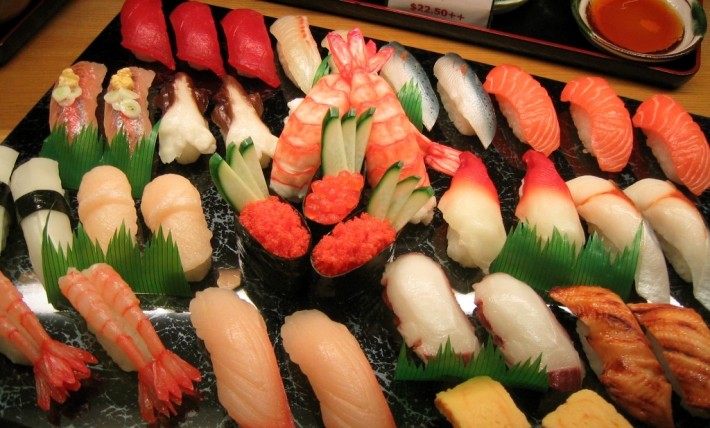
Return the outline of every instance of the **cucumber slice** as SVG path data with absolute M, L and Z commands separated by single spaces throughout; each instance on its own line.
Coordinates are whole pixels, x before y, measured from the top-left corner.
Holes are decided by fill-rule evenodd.
M 363 111 L 358 118 L 357 123 L 356 135 L 355 154 L 352 172 L 361 172 L 364 160 L 366 150 L 370 137 L 372 126 L 374 122 L 375 107 L 372 107 L 367 110 Z
M 251 175 L 256 183 L 259 190 L 264 197 L 268 197 L 269 193 L 268 186 L 259 160 L 259 156 L 257 152 L 256 147 L 251 137 L 248 137 L 243 140 L 239 146 L 239 150 Z
M 373 190 L 372 194 L 368 203 L 366 210 L 372 216 L 383 219 L 386 217 L 391 201 L 399 180 L 399 176 L 404 164 L 400 161 L 395 163 L 386 170 L 379 182 Z
M 257 182 L 254 178 L 237 145 L 231 143 L 228 147 L 225 160 L 229 166 L 255 194 L 260 195 L 262 193 Z M 266 196 L 268 195 L 261 195 Z
M 229 165 L 219 154 L 216 153 L 211 156 L 209 163 L 209 169 L 213 182 L 220 193 L 235 211 L 239 212 L 249 203 L 263 198 L 258 196 L 252 187 L 248 186 L 244 181 Z
M 401 209 L 407 201 L 411 193 L 413 192 L 420 180 L 420 176 L 409 176 L 399 181 L 395 189 L 386 217 L 391 223 L 393 223 Z
M 321 153 L 322 161 L 323 175 L 336 175 L 341 171 L 347 169 L 347 163 L 341 122 L 339 114 L 339 109 L 335 107 L 330 107 L 323 120 L 321 143 L 322 143 Z
M 412 218 L 434 195 L 433 187 L 428 186 L 415 189 L 409 196 L 394 220 L 389 220 L 395 230 L 398 231 L 402 229 Z
M 343 135 L 345 155 L 346 155 L 347 167 L 348 171 L 355 172 L 354 168 L 356 145 L 357 117 L 356 109 L 349 109 L 341 119 L 342 135 Z

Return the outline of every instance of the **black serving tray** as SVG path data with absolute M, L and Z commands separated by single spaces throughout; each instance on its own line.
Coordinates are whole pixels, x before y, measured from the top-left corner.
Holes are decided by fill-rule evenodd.
M 53 311 L 42 303 L 44 292 L 33 273 L 20 227 L 13 223 L 10 231 L 8 246 L 0 256 L 0 269 L 17 285 L 52 337 L 88 350 L 99 358 L 91 379 L 63 405 L 55 405 L 47 414 L 37 407 L 33 373 L 30 367 L 19 366 L 0 355 L 0 426 L 29 426 L 120 427 L 145 425 L 138 412 L 136 374 L 121 371 L 108 357 L 88 330 L 81 316 L 72 310 Z M 285 354 L 279 332 L 285 316 L 301 308 L 319 308 L 347 326 L 360 343 L 375 371 L 398 424 L 403 427 L 443 427 L 449 425 L 433 405 L 434 394 L 454 384 L 447 382 L 403 382 L 394 380 L 395 362 L 403 341 L 395 329 L 391 314 L 381 299 L 379 284 L 366 284 L 373 292 L 347 301 L 324 301 L 305 295 L 285 298 L 255 285 L 259 282 L 247 277 L 239 294 L 252 300 L 264 316 L 275 350 L 293 414 L 299 426 L 322 426 L 318 403 L 305 377 Z M 218 402 L 215 381 L 209 356 L 190 324 L 187 299 L 140 296 L 142 305 L 166 346 L 200 369 L 204 377 L 199 386 L 199 400 L 186 399 L 180 413 L 170 421 L 170 425 L 189 427 L 236 427 Z M 498 131 L 490 147 L 484 151 L 476 138 L 461 136 L 442 111 L 436 126 L 426 134 L 436 141 L 474 152 L 483 159 L 498 190 L 506 229 L 512 227 L 520 182 L 525 172 L 521 156 L 528 148 L 517 140 L 498 111 Z M 613 179 L 623 187 L 643 177 L 664 177 L 639 131 L 635 135 L 635 149 L 628 167 L 618 174 L 602 173 L 579 143 L 566 105 L 558 101 L 564 82 L 539 78 L 554 100 L 561 126 L 562 145 L 551 157 L 565 180 L 583 174 L 593 174 Z M 213 232 L 213 270 L 203 282 L 192 284 L 193 291 L 215 285 L 220 272 L 237 268 L 238 246 L 234 214 L 215 189 L 208 172 L 208 157 L 204 156 L 191 166 L 165 165 L 156 160 L 155 174 L 176 173 L 188 177 L 200 191 L 209 227 Z M 446 256 L 446 225 L 438 212 L 430 226 L 408 225 L 401 234 L 396 247 L 396 255 L 412 251 L 422 252 L 441 262 L 459 296 L 472 307 L 471 284 L 483 277 L 479 270 L 462 268 Z M 172 74 L 161 65 L 142 63 L 120 46 L 120 23 L 116 17 L 77 59 L 104 62 L 111 74 L 124 66 L 135 65 L 154 69 L 157 73 L 153 94 Z M 18 164 L 38 155 L 47 132 L 49 91 L 37 103 L 3 143 L 21 152 Z M 303 94 L 284 77 L 280 88 L 273 89 L 258 81 L 239 77 L 248 92 L 259 92 L 264 103 L 266 124 L 278 136 L 288 112 L 286 101 Z M 562 394 L 511 390 L 515 402 L 525 412 L 533 426 L 539 426 L 539 420 L 567 397 Z M 680 280 L 671 269 L 672 295 L 679 303 L 697 309 L 706 321 L 710 320 L 710 313 L 693 298 L 690 285 Z M 199 86 L 213 90 L 219 85 L 218 79 L 208 72 L 195 72 L 179 61 L 178 69 L 189 73 Z M 439 54 L 410 47 L 410 51 L 419 61 L 433 80 L 432 68 Z M 678 428 L 703 425 L 679 407 L 674 395 L 674 413 Z M 451 179 L 432 171 L 430 176 L 439 198 Z M 706 219 L 710 218 L 710 191 L 699 197 L 692 197 Z M 589 368 L 583 386 L 596 390 L 609 399 Z M 560 311 L 557 315 L 574 338 L 574 319 Z M 483 79 L 492 66 L 470 61 L 477 75 Z M 710 118 L 694 116 L 706 134 L 710 136 Z M 224 155 L 224 144 L 215 126 L 211 128 L 218 140 L 218 151 Z M 312 28 L 315 38 L 320 41 L 328 31 L 322 28 Z M 624 99 L 632 114 L 640 103 L 636 100 Z M 213 7 L 215 18 L 219 20 L 229 10 Z M 68 192 L 71 206 L 76 210 L 76 193 Z M 177 3 L 166 1 L 166 13 Z M 159 110 L 152 110 L 153 120 L 159 119 Z M 267 25 L 275 19 L 267 16 Z
M 576 25 L 572 14 L 569 0 L 531 0 L 513 11 L 494 15 L 488 28 L 417 14 L 367 2 L 347 0 L 270 0 L 276 2 L 350 17 L 485 46 L 570 65 L 598 72 L 607 73 L 634 80 L 671 88 L 679 87 L 695 75 L 700 67 L 700 47 L 681 58 L 662 64 L 650 64 L 619 58 L 600 50 L 586 40 Z
M 49 19 L 60 9 L 67 0 L 33 0 L 18 16 L 4 23 L 0 24 L 0 65 L 6 63 L 44 24 Z

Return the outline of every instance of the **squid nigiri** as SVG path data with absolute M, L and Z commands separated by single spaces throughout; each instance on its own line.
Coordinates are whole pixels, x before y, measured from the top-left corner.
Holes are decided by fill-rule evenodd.
M 590 231 L 595 231 L 604 239 L 610 251 L 617 252 L 633 244 L 638 230 L 642 227 L 642 234 L 635 278 L 635 287 L 638 294 L 649 301 L 653 302 L 666 303 L 670 301 L 670 285 L 667 268 L 660 244 L 649 223 L 643 217 L 642 213 L 614 182 L 594 176 L 587 175 L 575 178 L 566 182 L 580 216 L 586 221 Z
M 175 70 L 176 65 L 174 60 L 161 0 L 126 0 L 120 11 L 121 33 L 122 38 L 121 45 L 135 54 L 138 59 L 149 62 L 158 61 L 171 70 Z
M 5 145 L 0 145 L 0 252 L 4 251 L 7 241 L 7 236 L 12 218 L 11 203 L 11 193 L 9 185 L 10 178 L 14 168 L 19 152 Z
M 488 273 L 490 265 L 502 249 L 507 237 L 502 217 L 500 203 L 495 185 L 490 178 L 484 163 L 471 152 L 463 152 L 460 156 L 460 165 L 451 182 L 451 186 L 442 196 L 438 205 L 448 226 L 447 235 L 447 255 L 465 267 L 480 267 L 484 273 Z
M 63 70 L 53 88 L 49 106 L 49 125 L 51 130 L 62 123 L 65 127 L 67 133 L 70 137 L 74 137 L 84 128 L 93 127 L 98 128 L 96 113 L 98 103 L 97 98 L 102 91 L 104 79 L 107 73 L 107 67 L 99 63 L 84 61 L 80 61 Z
M 307 95 L 312 87 L 316 71 L 321 63 L 321 59 L 317 44 L 312 35 L 307 17 L 303 15 L 286 15 L 277 19 L 270 27 L 270 31 L 277 41 L 277 55 L 287 77 Z
M 196 1 L 190 1 L 179 4 L 171 13 L 169 18 L 175 33 L 175 38 L 178 58 L 187 62 L 193 68 L 199 70 L 209 69 L 219 77 L 223 77 L 226 73 L 221 55 L 215 22 L 209 5 Z
M 693 294 L 706 308 L 710 309 L 710 232 L 702 215 L 694 204 L 669 181 L 647 178 L 638 181 L 625 189 L 624 192 L 642 212 L 643 216 L 650 224 L 656 234 L 666 257 L 680 277 L 685 281 L 693 284 Z
M 322 419 L 325 427 L 336 427 L 343 426 L 368 428 L 375 427 L 395 427 L 394 418 L 373 370 L 365 354 L 356 339 L 345 325 L 333 321 L 325 314 L 317 310 L 302 310 L 287 316 L 281 330 L 283 345 L 291 360 L 296 363 L 307 377 L 320 403 Z
M 120 132 L 125 133 L 132 151 L 141 139 L 147 137 L 152 130 L 148 108 L 148 92 L 156 72 L 138 67 L 126 67 L 119 70 L 112 76 L 104 97 L 105 104 L 104 109 L 104 130 L 107 141 L 111 144 L 115 136 Z
M 596 158 L 601 171 L 617 172 L 622 170 L 628 163 L 633 147 L 633 128 L 630 115 L 622 100 L 603 78 L 594 76 L 587 76 L 571 80 L 565 86 L 560 97 L 561 101 L 571 102 L 570 112 L 581 142 L 591 155 Z
M 660 94 L 652 96 L 640 104 L 632 119 L 634 125 L 643 130 L 647 138 L 646 143 L 651 149 L 666 176 L 671 180 L 687 187 L 694 195 L 701 195 L 710 185 L 710 149 L 707 138 L 700 127 L 682 105 L 670 96 Z
M 545 367 L 552 388 L 562 391 L 574 391 L 581 387 L 585 372 L 583 363 L 566 331 L 557 320 L 543 299 L 528 285 L 505 273 L 494 273 L 487 276 L 473 286 L 475 294 L 476 314 L 488 331 L 494 335 L 502 353 L 509 364 L 523 363 L 528 360 L 534 361 L 541 354 L 541 367 Z
M 264 16 L 255 10 L 238 8 L 232 10 L 220 21 L 227 41 L 228 63 L 234 67 L 239 73 L 247 77 L 257 77 L 272 87 L 276 88 L 280 86 L 280 80 L 276 68 L 275 59 L 270 37 L 266 26 Z

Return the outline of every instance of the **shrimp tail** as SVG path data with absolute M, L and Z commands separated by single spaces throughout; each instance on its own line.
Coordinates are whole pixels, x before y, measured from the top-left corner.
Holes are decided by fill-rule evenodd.
M 40 408 L 46 411 L 50 409 L 51 399 L 61 404 L 67 399 L 70 391 L 77 391 L 81 386 L 81 381 L 90 377 L 92 373 L 86 364 L 95 364 L 99 361 L 91 353 L 50 339 L 42 345 L 40 351 L 40 357 L 34 364 L 34 370 L 37 394 L 37 402 Z
M 446 175 L 453 176 L 460 166 L 460 156 L 462 152 L 452 147 L 443 145 L 432 141 L 426 152 L 424 159 L 426 164 L 433 169 Z
M 350 81 L 354 72 L 362 72 L 377 73 L 384 65 L 394 53 L 394 49 L 387 47 L 377 50 L 374 42 L 370 40 L 366 43 L 360 28 L 356 27 L 349 31 L 346 40 L 336 32 L 329 33 L 327 37 L 332 57 L 340 74 L 342 74 L 346 80 Z

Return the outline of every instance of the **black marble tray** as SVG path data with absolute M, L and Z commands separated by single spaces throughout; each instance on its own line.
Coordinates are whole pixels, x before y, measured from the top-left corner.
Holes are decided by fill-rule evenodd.
M 0 426 L 49 426 L 104 427 L 144 425 L 137 410 L 137 388 L 135 374 L 122 372 L 105 354 L 78 314 L 70 310 L 51 312 L 42 304 L 43 292 L 32 272 L 21 230 L 13 224 L 7 249 L 0 256 L 0 268 L 22 291 L 51 335 L 56 338 L 89 350 L 100 360 L 90 381 L 66 403 L 46 413 L 37 408 L 32 368 L 14 365 L 0 356 Z M 321 426 L 318 404 L 306 379 L 285 355 L 278 332 L 285 316 L 300 308 L 319 307 L 335 319 L 346 324 L 359 341 L 371 362 L 400 426 L 447 426 L 446 422 L 432 405 L 435 393 L 451 385 L 447 383 L 398 382 L 393 380 L 396 358 L 402 342 L 374 284 L 375 293 L 364 295 L 361 300 L 333 304 L 309 298 L 281 299 L 268 293 L 253 291 L 249 278 L 240 293 L 253 301 L 265 317 L 278 359 L 294 416 L 300 426 Z M 209 357 L 190 324 L 187 299 L 169 299 L 141 296 L 143 306 L 165 344 L 202 371 L 204 380 L 199 384 L 200 400 L 186 400 L 179 415 L 171 420 L 171 425 L 209 427 L 235 426 L 217 402 L 215 381 Z M 484 160 L 499 191 L 506 228 L 513 226 L 518 187 L 525 171 L 520 157 L 528 148 L 517 141 L 498 111 L 499 128 L 491 147 L 484 152 L 476 139 L 459 135 L 443 111 L 438 123 L 428 135 L 435 140 L 473 151 Z M 617 174 L 601 174 L 592 158 L 583 152 L 570 118 L 567 106 L 558 101 L 564 82 L 540 79 L 554 100 L 561 124 L 562 146 L 551 156 L 565 180 L 580 174 L 594 174 L 612 178 L 624 186 L 644 177 L 664 177 L 637 130 L 636 146 L 629 166 Z M 156 174 L 174 172 L 187 176 L 200 189 L 209 225 L 214 233 L 214 269 L 205 281 L 192 285 L 194 290 L 214 285 L 219 271 L 237 267 L 236 251 L 237 245 L 233 214 L 212 185 L 207 168 L 207 156 L 190 166 L 162 165 L 156 159 Z M 422 251 L 443 264 L 455 287 L 471 305 L 470 285 L 482 276 L 479 270 L 461 268 L 446 256 L 446 225 L 438 213 L 430 226 L 407 226 L 398 244 L 396 252 Z M 169 75 L 161 66 L 141 63 L 119 45 L 120 36 L 118 19 L 114 19 L 78 59 L 98 61 L 106 64 L 111 74 L 125 65 L 139 65 L 157 70 L 156 89 Z M 20 150 L 19 164 L 38 154 L 47 131 L 49 91 L 3 143 Z M 240 78 L 247 90 L 260 92 L 265 105 L 265 121 L 274 133 L 279 134 L 287 112 L 286 101 L 301 95 L 298 89 L 284 78 L 282 88 L 272 89 L 257 81 Z M 566 398 L 562 394 L 512 391 L 517 404 L 525 411 L 533 425 Z M 710 314 L 693 299 L 689 285 L 681 281 L 671 269 L 672 294 L 682 304 L 696 308 L 709 321 Z M 189 72 L 201 86 L 215 90 L 219 82 L 214 76 L 189 70 L 183 63 L 178 68 Z M 438 54 L 410 47 L 430 76 Z M 700 426 L 678 404 L 674 397 L 675 416 L 679 427 Z M 439 197 L 448 186 L 449 178 L 432 172 L 431 177 Z M 709 191 L 700 198 L 694 198 L 706 219 L 710 217 Z M 584 386 L 604 393 L 589 369 Z M 485 64 L 470 63 L 482 79 L 491 67 Z M 710 135 L 710 118 L 695 116 L 706 134 Z M 624 100 L 632 113 L 638 107 L 638 100 Z M 560 313 L 561 321 L 572 330 L 573 320 Z M 325 29 L 312 28 L 318 41 L 327 33 Z M 214 7 L 215 18 L 220 19 L 228 10 Z M 224 146 L 219 136 L 219 152 L 224 153 Z M 75 209 L 75 194 L 70 192 L 70 199 Z M 169 10 L 175 2 L 166 2 Z

